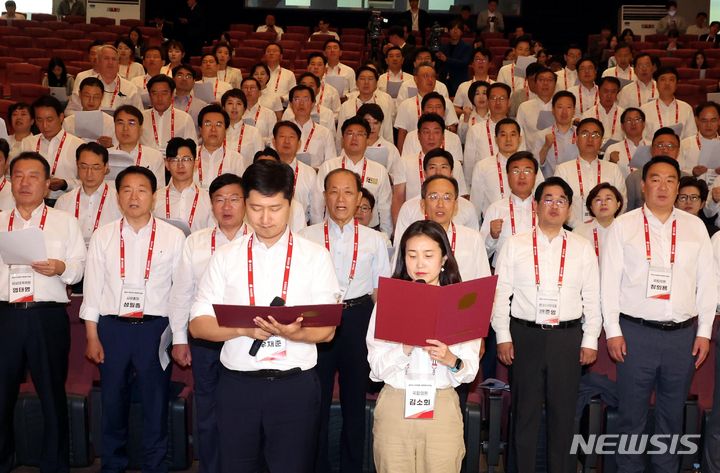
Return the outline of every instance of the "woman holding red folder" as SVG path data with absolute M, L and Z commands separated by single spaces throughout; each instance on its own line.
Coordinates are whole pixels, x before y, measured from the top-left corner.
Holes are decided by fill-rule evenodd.
M 374 415 L 374 462 L 378 473 L 407 473 L 430 471 L 434 473 L 459 472 L 465 452 L 463 437 L 463 420 L 455 387 L 473 380 L 478 372 L 481 343 L 480 339 L 449 346 L 438 340 L 427 340 L 427 346 L 419 347 L 384 341 L 375 338 L 376 307 L 372 315 L 366 340 L 372 381 L 383 381 L 385 385 L 378 398 Z M 460 274 L 445 231 L 439 224 L 426 220 L 413 223 L 405 232 L 401 240 L 394 278 L 434 285 L 447 285 L 461 282 Z

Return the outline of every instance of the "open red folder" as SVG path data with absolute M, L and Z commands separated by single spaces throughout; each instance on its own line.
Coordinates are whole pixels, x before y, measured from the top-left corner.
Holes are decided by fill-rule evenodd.
M 281 324 L 289 324 L 294 322 L 301 315 L 304 319 L 302 323 L 302 327 L 317 327 L 338 326 L 341 320 L 343 304 L 306 305 L 302 306 L 241 306 L 213 304 L 219 326 L 241 328 L 256 328 L 253 318 L 272 316 Z
M 375 333 L 377 339 L 417 346 L 427 346 L 426 339 L 435 339 L 450 345 L 485 337 L 488 332 L 497 281 L 497 276 L 492 276 L 446 286 L 436 286 L 389 278 L 380 278 L 377 307 Z

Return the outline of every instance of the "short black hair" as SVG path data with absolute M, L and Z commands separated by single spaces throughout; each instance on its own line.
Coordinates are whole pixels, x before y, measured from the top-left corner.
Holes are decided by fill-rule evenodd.
M 497 137 L 499 134 L 502 126 L 506 125 L 510 125 L 514 126 L 517 130 L 518 134 L 522 134 L 522 131 L 520 126 L 518 122 L 515 120 L 511 118 L 506 117 L 497 122 L 495 126 L 495 136 Z
M 720 116 L 720 104 L 717 103 L 713 101 L 706 101 L 701 103 L 696 107 L 694 111 L 696 117 L 700 117 L 698 116 L 707 108 L 714 108 L 718 113 Z
M 103 82 L 97 78 L 91 76 L 86 78 L 82 80 L 79 86 L 79 91 L 82 91 L 86 87 L 96 87 L 100 89 L 103 94 L 105 90 Z
M 141 111 L 136 107 L 132 105 L 127 104 L 119 107 L 113 112 L 113 118 L 115 121 L 120 113 L 125 113 L 133 116 L 137 120 L 139 125 L 142 125 L 144 121 L 144 117 Z
M 678 190 L 684 187 L 695 187 L 699 192 L 701 201 L 704 202 L 707 200 L 709 193 L 709 189 L 707 183 L 703 180 L 693 176 L 684 176 L 680 178 Z
M 301 139 L 302 133 L 298 125 L 291 121 L 287 120 L 282 120 L 275 123 L 273 127 L 272 133 L 274 138 L 277 137 L 277 134 L 280 128 L 285 127 L 289 128 L 295 132 L 299 140 Z
M 617 217 L 622 211 L 624 204 L 624 200 L 622 195 L 618 189 L 610 183 L 606 182 L 601 182 L 601 183 L 593 187 L 588 194 L 585 203 L 590 215 L 593 217 L 597 217 L 592 210 L 592 203 L 598 195 L 600 191 L 606 189 L 612 192 L 615 198 L 620 204 L 613 217 Z
M 59 116 L 64 113 L 64 108 L 61 103 L 56 97 L 49 95 L 43 95 L 35 100 L 32 105 L 32 109 L 43 108 L 51 108 L 55 110 L 57 115 Z
M 234 50 L 231 44 L 226 41 L 218 41 L 212 48 L 212 54 L 216 56 L 217 58 L 217 51 L 221 48 L 223 47 L 228 49 L 229 55 L 232 56 L 234 52 Z
M 297 83 L 301 83 L 302 79 L 306 78 L 307 77 L 311 78 L 314 82 L 316 87 L 320 87 L 321 85 L 321 80 L 316 75 L 311 72 L 303 72 L 297 79 Z
M 342 46 L 339 40 L 338 40 L 334 38 L 329 38 L 331 39 L 326 40 L 323 45 L 323 50 L 326 49 L 327 46 L 332 43 L 336 43 L 340 48 L 342 51 Z
M 611 76 L 604 76 L 599 79 L 597 83 L 598 83 L 598 87 L 602 86 L 604 83 L 608 82 L 618 87 L 618 93 L 622 87 L 620 80 L 618 78 Z
M 437 174 L 427 178 L 421 185 L 421 197 L 422 199 L 426 198 L 427 194 L 427 188 L 429 185 L 431 183 L 438 180 L 446 180 L 451 183 L 454 189 L 456 195 L 456 199 L 460 198 L 459 191 L 459 186 L 457 180 L 451 176 L 446 176 Z
M 585 62 L 589 62 L 597 72 L 597 65 L 594 59 L 590 57 L 586 56 L 582 57 L 578 62 L 577 61 L 576 68 L 580 69 L 578 68 Z
M 374 68 L 367 65 L 361 65 L 356 71 L 356 77 L 359 77 L 360 73 L 366 71 L 368 71 L 372 73 L 376 81 L 379 80 L 379 76 L 378 71 Z
M 309 64 L 311 60 L 317 57 L 321 58 L 322 59 L 324 64 L 327 64 L 327 58 L 323 53 L 317 51 L 313 52 L 312 52 L 307 55 L 307 61 L 306 59 L 307 64 Z
M 284 49 L 282 45 L 278 43 L 272 42 L 268 43 L 267 43 L 263 49 L 263 53 L 266 53 L 268 48 L 272 46 L 277 46 L 279 49 L 281 55 L 284 54 Z
M 352 176 L 354 181 L 356 184 L 358 192 L 360 192 L 362 188 L 362 183 L 361 176 L 355 172 L 348 169 L 342 168 L 336 168 L 329 172 L 325 177 L 323 183 L 323 190 L 327 191 L 328 182 L 331 177 L 332 176 L 343 173 L 346 173 Z
M 573 191 L 569 184 L 563 179 L 559 177 L 555 176 L 551 176 L 539 184 L 535 191 L 534 199 L 538 204 L 542 199 L 543 193 L 547 187 L 557 186 L 562 188 L 563 192 L 568 200 L 568 204 L 572 204 Z
M 115 183 L 115 189 L 119 192 L 123 181 L 126 176 L 131 175 L 141 175 L 147 178 L 151 185 L 151 190 L 153 194 L 157 191 L 157 180 L 153 172 L 148 168 L 140 166 L 134 165 L 128 167 L 124 169 L 116 176 Z
M 644 165 L 642 171 L 642 180 L 645 181 L 650 170 L 654 165 L 659 164 L 667 164 L 673 167 L 676 171 L 678 180 L 679 180 L 681 176 L 681 172 L 680 167 L 678 161 L 668 156 L 655 156 Z
M 308 91 L 310 95 L 311 100 L 314 104 L 315 100 L 315 93 L 313 89 L 304 85 L 297 85 L 290 89 L 289 94 L 289 101 L 292 101 L 294 99 L 294 95 L 298 92 L 303 91 Z
M 176 87 L 175 81 L 170 77 L 163 74 L 159 74 L 149 79 L 147 83 L 147 89 L 149 93 L 155 84 L 163 83 L 167 84 L 169 88 L 171 93 L 175 91 Z
M 478 47 L 473 50 L 472 59 L 476 54 L 480 54 L 486 58 L 488 62 L 492 62 L 492 53 L 488 48 L 482 47 Z
M 404 31 L 403 27 L 398 25 L 394 25 L 389 28 L 387 34 L 388 38 L 389 37 L 394 35 L 404 39 Z
M 233 185 L 238 184 L 243 190 L 242 178 L 232 173 L 224 173 L 214 178 L 209 187 L 209 197 L 212 198 L 214 194 L 222 188 L 229 185 Z
M 286 164 L 275 161 L 265 160 L 259 160 L 248 167 L 242 177 L 243 187 L 245 194 L 245 198 L 249 197 L 251 191 L 257 191 L 262 195 L 268 197 L 281 193 L 285 199 L 291 202 L 294 190 L 294 173 L 291 167 Z
M 247 108 L 247 98 L 243 91 L 237 88 L 233 88 L 224 93 L 221 98 L 221 104 L 223 108 L 226 104 L 227 100 L 230 98 L 236 98 L 240 100 L 243 104 L 244 108 Z
M 586 125 L 591 124 L 593 124 L 599 127 L 602 134 L 604 135 L 605 131 L 604 126 L 601 121 L 593 117 L 589 117 L 581 120 L 578 124 L 576 129 L 578 134 L 579 134 L 581 128 Z
M 644 112 L 639 108 L 633 107 L 627 107 L 629 108 L 625 109 L 621 115 L 620 119 L 621 123 L 624 122 L 628 114 L 632 112 L 636 112 L 639 113 L 642 120 L 645 121 L 646 117 Z
M 487 93 L 488 97 L 489 97 L 492 90 L 496 89 L 500 89 L 506 92 L 506 94 L 508 98 L 510 97 L 512 93 L 512 89 L 506 84 L 499 82 L 494 82 L 488 86 Z
M 537 174 L 539 169 L 539 165 L 537 160 L 531 152 L 527 151 L 518 151 L 509 157 L 506 164 L 506 172 L 509 172 L 510 166 L 513 163 L 523 160 L 528 160 L 532 162 L 535 173 Z
M 517 45 L 522 42 L 527 42 L 528 44 L 532 44 L 532 38 L 528 35 L 524 35 L 516 38 L 512 41 L 512 47 L 517 49 Z
M 201 109 L 198 115 L 198 127 L 202 127 L 205 115 L 211 113 L 217 113 L 222 115 L 226 130 L 230 125 L 230 119 L 228 113 L 218 104 L 209 104 Z
M 675 67 L 671 66 L 660 66 L 656 71 L 654 75 L 654 79 L 657 80 L 661 75 L 670 74 L 674 75 L 676 81 L 679 79 L 679 75 L 677 70 Z
M 379 122 L 383 122 L 385 116 L 383 111 L 381 107 L 374 103 L 366 103 L 359 107 L 356 113 L 358 116 L 363 117 L 366 115 L 369 115 L 373 118 Z
M 256 152 L 253 158 L 253 163 L 257 162 L 261 157 L 265 156 L 269 156 L 278 162 L 282 161 L 278 153 L 275 149 L 269 147 L 265 147 L 264 149 Z
M 576 100 L 577 100 L 574 94 L 566 90 L 562 90 L 555 93 L 552 98 L 552 103 L 550 104 L 554 107 L 559 99 L 563 98 L 567 98 L 571 99 L 574 107 L 576 104 Z
M 172 158 L 177 157 L 180 148 L 185 147 L 189 148 L 194 159 L 197 153 L 197 146 L 194 140 L 187 138 L 178 137 L 174 137 L 169 140 L 166 146 L 166 158 Z
M 451 153 L 446 150 L 442 148 L 435 148 L 428 151 L 428 153 L 424 156 L 423 161 L 423 170 L 427 170 L 428 165 L 430 160 L 437 157 L 445 158 L 448 162 L 452 171 L 454 167 L 454 159 Z
M 34 110 L 31 105 L 25 102 L 15 102 L 8 107 L 7 114 L 7 118 L 10 119 L 15 111 L 20 110 L 27 110 L 33 120 L 34 118 Z
M 197 80 L 198 74 L 196 70 L 191 65 L 187 64 L 179 64 L 179 65 L 173 68 L 172 71 L 172 76 L 174 77 L 182 70 L 184 70 L 192 74 L 194 80 Z
M 655 132 L 652 139 L 651 144 L 655 142 L 655 140 L 661 136 L 665 135 L 669 135 L 674 136 L 679 145 L 680 142 L 680 138 L 676 132 L 672 128 L 668 127 L 662 127 L 655 131 Z
M 18 162 L 27 160 L 30 161 L 36 161 L 41 163 L 45 172 L 45 178 L 49 179 L 51 175 L 50 170 L 50 166 L 48 162 L 40 153 L 32 151 L 26 151 L 22 152 L 11 161 L 9 170 L 11 175 L 15 166 Z
M 437 92 L 433 91 L 428 93 L 422 98 L 421 103 L 421 108 L 424 109 L 424 108 L 429 101 L 434 99 L 439 100 L 440 100 L 443 105 L 443 108 L 446 109 L 447 105 L 443 96 Z
M 616 46 L 614 50 L 616 52 L 620 50 L 621 49 L 627 48 L 628 49 L 632 52 L 632 46 L 629 44 L 625 42 L 621 41 L 619 41 Z
M 478 89 L 481 87 L 485 87 L 486 91 L 485 95 L 487 96 L 487 90 L 490 84 L 488 82 L 480 80 L 481 81 L 476 81 L 472 82 L 468 89 L 468 97 L 470 101 L 474 103 L 474 98 L 476 94 Z
M 437 123 L 441 128 L 444 133 L 445 126 L 445 122 L 443 117 L 438 114 L 434 113 L 423 113 L 419 118 L 417 123 L 417 127 L 418 131 L 425 123 Z
M 368 135 L 369 135 L 371 131 L 369 123 L 362 116 L 356 115 L 345 120 L 341 126 L 341 134 L 343 135 L 348 127 L 354 125 L 359 125 L 363 127 Z
M 0 138 L 0 154 L 2 154 L 4 160 L 7 160 L 9 156 L 10 148 L 8 141 L 3 138 Z
M 91 142 L 81 144 L 76 150 L 75 157 L 76 155 L 76 163 L 80 158 L 81 154 L 86 151 L 101 156 L 104 164 L 107 164 L 109 160 L 109 154 L 107 149 L 103 146 L 96 142 L 91 141 Z

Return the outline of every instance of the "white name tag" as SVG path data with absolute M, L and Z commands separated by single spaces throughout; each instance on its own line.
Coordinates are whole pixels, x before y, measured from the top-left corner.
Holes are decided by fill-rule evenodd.
M 672 284 L 672 269 L 670 268 L 655 267 L 651 266 L 648 271 L 648 276 L 646 293 L 646 297 L 649 298 L 669 300 Z
M 9 275 L 9 290 L 8 301 L 11 303 L 34 302 L 34 272 L 30 266 L 10 266 Z
M 560 311 L 560 292 L 559 288 L 550 289 L 544 288 L 546 289 L 538 289 L 536 299 L 536 323 L 544 325 L 556 325 L 559 323 Z
M 588 206 L 583 205 L 583 215 L 582 219 L 584 223 L 586 223 L 591 222 L 593 218 L 590 214 L 589 209 L 586 207 Z
M 145 286 L 123 284 L 121 291 L 120 305 L 118 314 L 121 317 L 142 318 L 144 314 Z
M 709 188 L 712 188 L 713 184 L 717 177 L 718 176 L 714 169 L 708 169 L 706 173 L 704 175 L 704 179 L 707 183 Z
M 404 416 L 407 419 L 433 419 L 436 394 L 435 380 L 433 375 L 406 375 L 405 403 Z
M 272 336 L 264 341 L 261 346 L 256 355 L 257 361 L 267 361 L 283 359 L 287 357 L 287 340 L 278 336 Z

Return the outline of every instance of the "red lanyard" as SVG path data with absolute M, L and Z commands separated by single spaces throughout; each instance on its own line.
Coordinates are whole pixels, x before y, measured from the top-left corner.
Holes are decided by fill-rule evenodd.
M 186 106 L 184 111 L 187 113 L 188 113 L 191 106 L 192 101 L 194 96 L 190 95 L 188 97 L 188 102 Z
M 534 227 L 532 232 L 533 248 L 534 268 L 535 274 L 535 279 L 536 287 L 540 287 L 540 276 L 538 259 L 537 238 L 537 229 Z M 567 235 L 563 233 L 563 239 L 558 280 L 558 288 L 562 287 L 564 272 L 567 242 Z
M 4 176 L 1 184 L 0 182 L 0 192 L 2 191 L 7 183 L 7 180 Z
M 309 146 L 314 134 L 316 128 L 316 124 L 313 122 L 312 128 L 306 141 L 304 145 L 303 152 L 303 153 L 307 153 Z
M 598 232 L 597 228 L 593 228 L 593 233 L 594 245 L 596 256 L 599 260 L 599 245 Z
M 191 227 L 193 222 L 199 198 L 200 193 L 199 188 L 195 185 L 195 195 L 193 201 L 191 210 L 188 221 L 188 226 Z M 166 194 L 165 198 L 166 202 L 166 217 L 167 219 L 171 218 L 170 205 L 170 185 L 166 189 Z
M 580 111 L 582 113 L 585 111 L 583 107 L 583 88 L 581 84 L 579 87 L 579 94 L 578 92 L 579 97 Z M 597 104 L 598 100 L 598 91 L 597 86 L 593 86 L 595 87 L 595 96 L 594 100 L 593 105 Z
M 640 81 L 636 81 L 637 98 L 638 102 L 638 107 L 642 106 L 643 104 L 642 99 L 641 101 L 640 85 Z M 655 89 L 655 83 L 651 82 L 652 87 L 650 100 L 654 99 Z
M 418 119 L 421 115 L 421 110 L 419 97 L 420 96 L 416 95 L 416 101 L 417 113 Z
M 646 258 L 649 263 L 651 262 L 651 247 L 649 229 L 649 224 L 643 207 L 642 211 L 644 227 L 645 240 Z M 677 220 L 673 220 L 671 232 L 671 245 L 670 264 L 673 265 L 675 260 L 676 246 L 676 234 Z
M 160 143 L 159 138 L 156 122 L 155 115 L 155 111 L 153 108 L 151 111 L 151 117 L 154 136 L 155 141 L 158 147 L 160 147 Z M 175 119 L 174 111 L 174 107 L 171 107 L 171 115 L 170 138 L 174 138 L 174 117 Z
M 504 185 L 502 168 L 499 155 L 496 158 L 496 162 L 498 175 L 498 179 L 501 196 L 501 198 L 504 198 Z
M 47 216 L 47 205 L 44 205 L 39 226 L 39 230 L 44 230 L 44 228 Z M 8 228 L 8 232 L 13 231 L 13 227 L 15 215 L 15 211 L 14 208 L 9 217 Z
M 202 159 L 202 146 L 198 152 L 198 176 L 201 186 L 203 183 Z M 217 176 L 220 176 L 222 173 L 223 167 L 226 151 L 225 143 L 223 143 L 223 153 L 219 167 Z
M 67 132 L 64 131 L 57 150 L 56 153 L 51 171 L 51 175 L 54 175 L 56 171 L 63 146 L 67 136 Z M 40 146 L 42 138 L 42 134 L 37 141 L 36 148 L 36 152 L 40 153 Z
M 151 264 L 154 248 L 154 244 L 156 233 L 156 221 L 153 217 L 153 222 L 147 256 L 147 260 L 145 268 L 144 278 L 145 282 L 149 279 Z M 125 245 L 123 235 L 123 227 L 124 219 L 121 219 L 120 224 L 120 277 L 124 282 L 125 276 Z
M 132 62 L 128 64 L 126 68 L 126 74 L 125 78 L 128 79 L 129 79 L 130 68 L 132 63 Z
M 296 165 L 294 171 L 294 180 L 293 189 L 295 190 L 297 186 L 297 182 L 299 173 L 299 162 L 296 161 Z
M 253 274 L 254 269 L 253 262 L 253 248 L 254 233 L 248 238 L 247 257 L 248 284 L 249 302 L 251 306 L 255 305 L 254 279 Z M 293 236 L 291 231 L 289 234 L 284 274 L 281 296 L 283 300 L 286 300 L 292 258 L 293 244 Z
M 616 65 L 614 73 L 616 78 L 620 78 L 619 77 L 618 71 L 620 70 L 620 67 Z M 629 71 L 629 77 L 628 79 L 632 81 L 632 68 L 630 68 Z
M 261 108 L 260 104 L 257 104 L 257 109 L 254 118 L 254 125 L 257 126 L 257 123 L 261 109 Z
M 278 66 L 278 73 L 275 84 L 274 88 L 274 92 L 276 93 L 278 92 L 279 84 L 282 72 L 282 67 Z
M 241 126 L 241 128 L 239 138 L 238 145 L 237 149 L 238 153 L 241 153 L 241 146 L 243 139 L 245 128 L 245 123 L 243 122 Z
M 215 100 L 217 100 L 217 93 L 219 81 L 219 79 L 220 78 L 216 77 L 216 81 L 215 82 L 213 95 L 214 95 Z
M 138 166 L 142 165 L 141 164 L 142 150 L 142 145 L 140 144 L 138 144 L 138 154 L 137 156 L 135 165 Z
M 656 99 L 656 109 L 660 127 L 664 127 L 663 122 L 661 114 L 659 105 L 660 99 Z M 679 123 L 679 105 L 677 101 L 675 99 L 675 124 Z
M 358 219 L 354 218 L 353 222 L 354 230 L 354 239 L 352 259 L 349 277 L 349 279 L 351 282 L 354 278 L 356 270 L 358 252 L 359 244 L 359 228 Z M 324 223 L 324 232 L 325 246 L 328 251 L 330 251 L 329 226 L 327 219 Z
M 108 184 L 106 183 L 102 194 L 94 224 L 93 228 L 93 232 L 98 228 L 102 212 L 104 205 L 108 192 Z M 75 207 L 75 218 L 79 219 L 80 202 L 82 187 L 80 187 L 77 194 L 76 198 Z
M 580 194 L 581 194 L 581 198 L 584 202 L 584 191 L 582 175 L 580 162 L 580 158 L 577 158 L 576 161 L 577 175 L 578 175 Z M 597 184 L 601 184 L 601 164 L 598 158 L 597 167 Z
M 509 198 L 509 208 L 511 224 L 511 234 L 514 235 L 516 234 L 516 230 L 514 210 L 514 204 L 512 200 L 512 195 Z M 535 205 L 533 201 L 532 208 L 532 219 L 531 228 L 535 228 L 535 220 L 536 216 Z
M 109 108 L 113 108 L 114 103 L 117 96 L 118 96 L 120 89 L 120 85 L 121 79 L 118 75 L 116 86 L 113 93 Z
M 612 137 L 615 133 L 616 124 L 617 120 L 618 112 L 617 107 L 616 109 L 613 118 L 613 120 L 611 130 L 611 135 Z M 595 113 L 597 121 L 601 121 L 599 114 L 599 111 L 601 106 L 599 103 L 596 107 L 596 113 Z
M 319 97 L 317 101 L 317 113 L 319 114 L 325 91 L 325 84 L 323 83 L 321 87 L 321 89 Z
M 213 255 L 215 251 L 216 247 L 216 236 L 217 226 L 215 226 L 211 235 L 211 255 Z M 243 231 L 243 235 L 247 235 L 247 227 L 244 223 L 242 227 Z
M 454 222 L 451 222 L 451 229 L 452 233 L 451 238 L 451 250 L 454 256 L 456 245 L 456 228 Z
M 224 73 L 223 78 L 223 80 L 224 82 L 227 77 L 227 68 L 223 70 L 218 70 L 218 74 L 217 76 L 219 81 L 219 73 L 222 72 Z
M 490 129 L 490 119 L 489 117 L 486 121 L 486 129 L 488 144 L 490 155 L 491 156 L 495 155 L 494 154 L 494 148 L 492 140 L 492 137 Z
M 555 126 L 552 127 L 553 140 L 554 156 L 555 154 L 556 164 L 557 164 L 559 160 L 559 151 L 556 136 Z M 572 136 L 572 144 L 574 145 L 576 142 L 576 135 L 575 130 L 572 130 L 573 135 Z
M 625 139 L 624 142 L 624 144 L 628 160 L 628 163 L 630 163 L 632 159 L 627 139 Z
M 423 184 L 425 179 L 424 174 L 423 166 L 422 151 L 418 154 L 418 155 L 419 177 L 421 186 Z
M 367 159 L 363 158 L 364 160 L 361 177 L 361 182 L 364 186 L 365 181 L 367 166 Z M 344 156 L 343 159 L 341 163 L 342 169 L 346 169 L 346 159 Z

